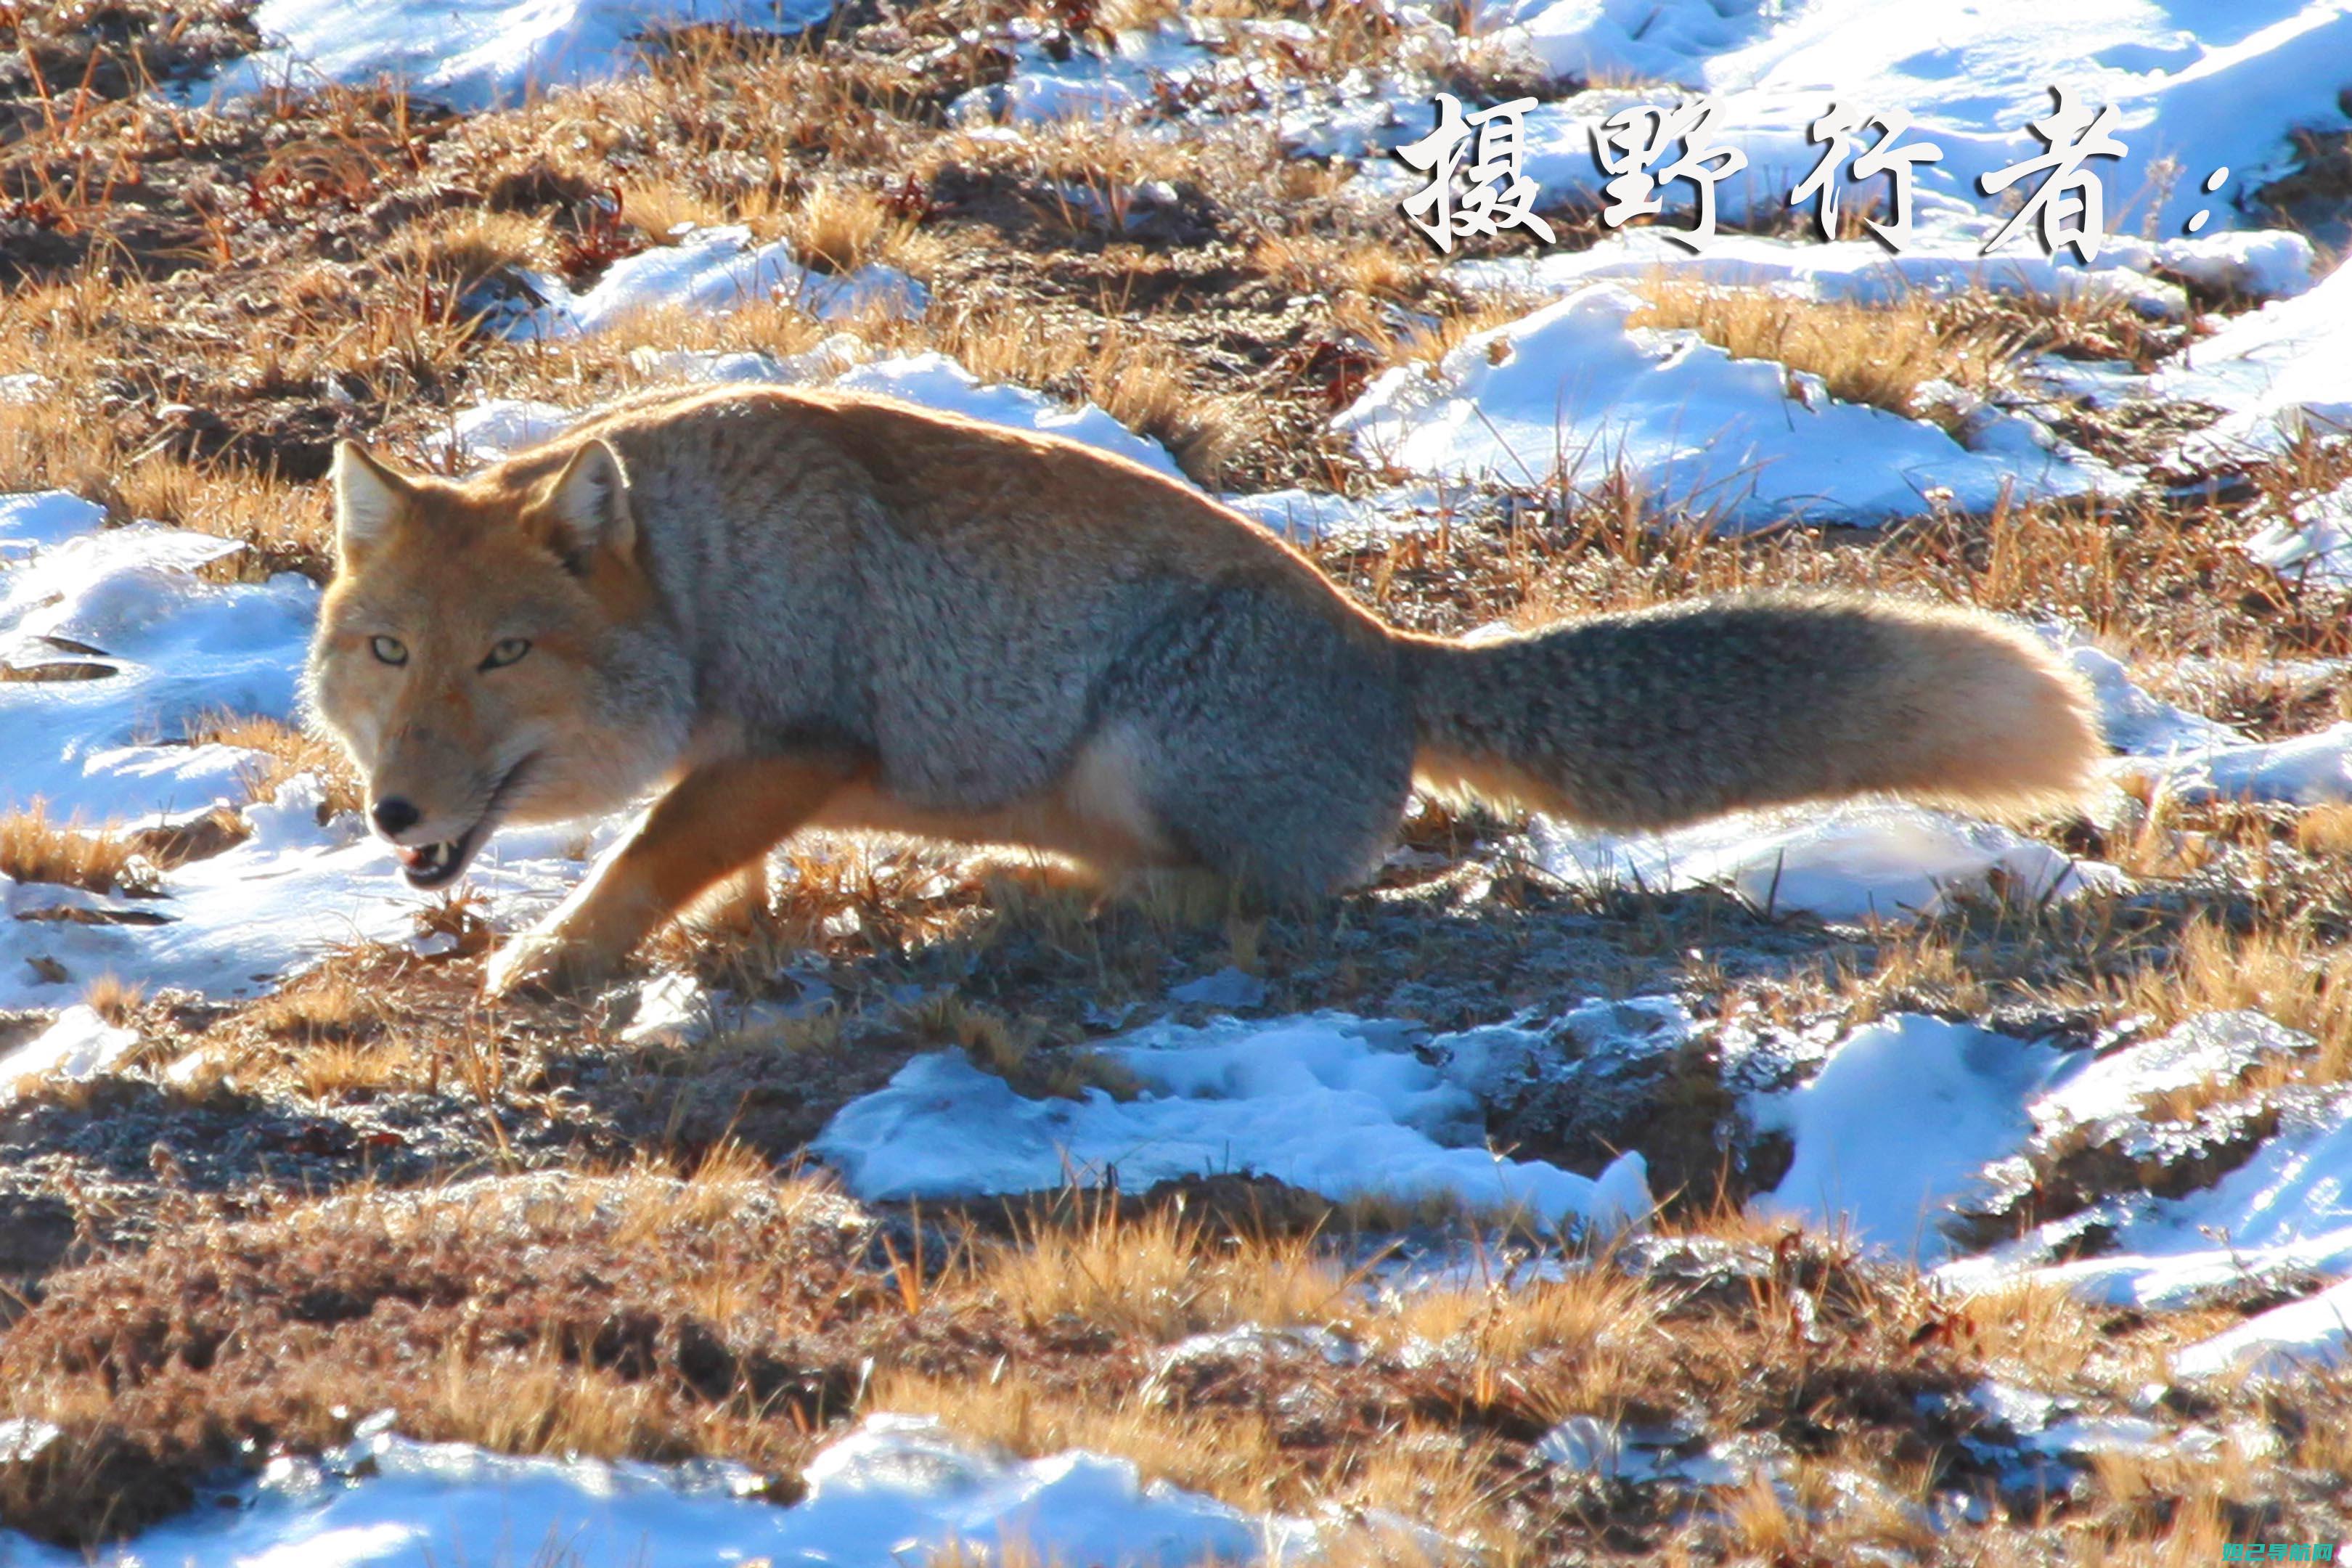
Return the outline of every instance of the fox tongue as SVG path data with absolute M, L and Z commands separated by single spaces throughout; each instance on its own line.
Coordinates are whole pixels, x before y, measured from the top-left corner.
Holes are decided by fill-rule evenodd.
M 453 850 L 453 846 L 446 843 L 436 843 L 422 846 L 402 847 L 399 850 L 399 857 L 403 863 L 412 870 L 430 872 L 446 864 Z

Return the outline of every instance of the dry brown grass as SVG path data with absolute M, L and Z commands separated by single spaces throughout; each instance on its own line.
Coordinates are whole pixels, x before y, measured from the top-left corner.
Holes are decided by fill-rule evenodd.
M 1259 434 L 1259 422 L 1248 398 L 1201 393 L 1150 343 L 1129 342 L 1115 330 L 1107 333 L 1083 374 L 1086 396 L 1130 429 L 1163 442 L 1187 474 L 1204 486 L 1216 487 L 1228 473 L 1239 453 Z
M 266 1033 L 304 1044 L 334 1041 L 350 1042 L 371 1037 L 382 1031 L 386 1017 L 385 1002 L 372 994 L 353 963 L 331 961 L 285 984 L 247 1010 L 245 1017 Z
M 1660 273 L 1636 285 L 1647 306 L 1629 318 L 1629 325 L 1688 329 L 1738 358 L 1773 360 L 1822 379 L 1832 397 L 1908 415 L 1917 413 L 1916 395 L 1923 383 L 1941 379 L 1979 396 L 1991 390 L 2008 373 L 2017 353 L 2013 342 L 1990 323 L 1955 324 L 1948 311 L 1921 296 L 1884 307 L 1808 300 L 1765 288 L 1727 287 L 1687 282 Z
M 908 271 L 920 268 L 918 225 L 904 205 L 863 186 L 828 181 L 816 185 L 784 214 L 782 226 L 798 261 L 818 271 L 845 276 L 869 265 L 890 265 Z
M 1082 1200 L 1067 1223 L 1024 1226 L 1016 1245 L 998 1247 L 975 1268 L 970 1287 L 985 1291 L 1034 1327 L 1046 1327 L 1058 1321 L 1087 1322 L 1154 1344 L 1247 1324 L 1319 1323 L 1349 1313 L 1350 1280 L 1308 1236 L 1218 1235 L 1218 1228 L 1169 1206 L 1130 1217 L 1108 1199 Z
M 1034 1018 L 1011 1019 L 950 992 L 941 992 L 899 1012 L 906 1026 L 925 1040 L 961 1047 L 976 1067 L 1007 1079 L 1026 1095 L 1079 1099 L 1089 1089 L 1102 1089 L 1119 1099 L 1132 1097 L 1138 1087 L 1132 1075 L 1108 1058 L 1080 1048 L 1045 1049 L 1049 1026 Z
M 682 1180 L 651 1161 L 615 1174 L 520 1177 L 415 1194 L 362 1190 L 66 1271 L 0 1346 L 10 1412 L 59 1424 L 49 1468 L 0 1471 L 11 1518 L 52 1539 L 89 1540 L 173 1507 L 187 1479 L 251 1437 L 304 1447 L 336 1439 L 356 1411 L 392 1407 L 403 1431 L 522 1453 L 737 1457 L 778 1474 L 781 1497 L 828 1423 L 866 1408 L 930 1414 L 964 1436 L 1035 1456 L 1083 1446 L 1248 1509 L 1384 1510 L 1430 1525 L 1490 1563 L 1551 1561 L 1603 1528 L 1651 1552 L 1793 1552 L 1833 1562 L 1864 1547 L 1924 1548 L 1916 1506 L 1936 1490 L 1978 1484 L 1932 1412 L 1989 1374 L 2111 1404 L 2144 1384 L 2150 1362 L 2061 1294 L 2009 1295 L 1948 1310 L 1901 1274 L 1727 1214 L 1684 1237 L 1750 1260 L 1711 1285 L 1625 1274 L 1607 1259 L 1556 1280 L 1459 1289 L 1381 1306 L 1310 1233 L 1275 1237 L 1175 1211 L 1087 1200 L 1003 1230 L 965 1226 L 925 1255 L 886 1244 L 835 1200 L 724 1144 Z M 1790 1456 L 1786 1494 L 1763 1484 L 1717 1496 L 1720 1514 L 1654 1510 L 1529 1464 L 1528 1445 L 1568 1413 L 1655 1421 L 1699 1411 L 1710 1436 L 1777 1433 Z M 2218 1474 L 2162 1462 L 2105 1468 L 2078 1529 L 2122 1542 L 2159 1543 L 2181 1499 L 2266 1497 L 2276 1472 L 2230 1459 Z M 1328 1330 L 1362 1359 L 1335 1364 L 1312 1342 L 1234 1338 L 1170 1359 L 1166 1348 L 1220 1330 Z M 1403 1543 L 1365 1539 L 1343 1561 L 1412 1561 Z
M 148 890 L 154 884 L 153 868 L 131 842 L 114 831 L 85 827 L 77 817 L 62 823 L 54 820 L 37 799 L 28 810 L 0 815 L 0 873 L 20 882 L 58 883 L 95 893 Z
M 545 217 L 511 211 L 460 209 L 431 216 L 404 228 L 378 263 L 389 270 L 425 279 L 462 295 L 496 278 L 518 268 L 548 267 L 551 259 L 552 237 Z
M 7 1467 L 10 1521 L 50 1539 L 87 1542 L 182 1507 L 189 1476 L 233 1458 L 242 1437 L 266 1432 L 306 1447 L 335 1439 L 362 1411 L 394 1406 L 406 1431 L 526 1452 L 679 1457 L 712 1447 L 782 1468 L 806 1451 L 805 1428 L 782 1412 L 844 1408 L 856 1373 L 803 1373 L 790 1361 L 792 1336 L 822 1331 L 858 1303 L 856 1228 L 844 1230 L 793 1186 L 768 1181 L 749 1193 L 725 1171 L 700 1179 L 726 1188 L 737 1202 L 678 1196 L 677 1179 L 647 1170 L 625 1177 L 401 1194 L 364 1192 L 247 1225 L 232 1252 L 215 1255 L 198 1236 L 174 1237 L 146 1257 L 94 1265 L 0 1343 L 14 1413 L 66 1426 L 55 1468 L 42 1475 Z M 714 1321 L 701 1307 L 714 1275 L 739 1280 L 737 1310 Z M 129 1331 L 90 1339 L 93 1309 Z
M 261 754 L 244 781 L 252 799 L 274 802 L 281 787 L 302 773 L 315 776 L 324 788 L 320 809 L 325 818 L 361 810 L 365 803 L 365 788 L 353 771 L 349 757 L 337 743 L 315 732 L 260 716 L 221 713 L 199 721 L 190 739 L 199 743 L 215 743 L 247 749 Z
M 1424 292 L 1437 268 L 1427 259 L 1366 237 L 1270 233 L 1257 239 L 1252 262 L 1293 289 L 1400 301 L 1411 300 Z
M 1342 295 L 1334 310 L 1335 321 L 1345 331 L 1370 344 L 1374 356 L 1383 366 L 1415 366 L 1430 371 L 1471 336 L 1516 321 L 1533 308 L 1533 301 L 1514 292 L 1481 293 L 1458 301 L 1441 301 L 1435 314 L 1400 311 L 1374 294 Z
M 145 1000 L 145 986 L 140 983 L 125 981 L 112 973 L 106 973 L 94 979 L 83 989 L 82 1001 L 110 1023 L 120 1026 L 129 1023 L 137 1014 Z

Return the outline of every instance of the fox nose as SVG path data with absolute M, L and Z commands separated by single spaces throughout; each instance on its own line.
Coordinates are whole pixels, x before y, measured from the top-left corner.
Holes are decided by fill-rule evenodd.
M 421 813 L 411 802 L 402 797 L 390 797 L 377 800 L 372 807 L 371 816 L 378 830 L 387 837 L 394 837 L 415 826 L 421 819 Z

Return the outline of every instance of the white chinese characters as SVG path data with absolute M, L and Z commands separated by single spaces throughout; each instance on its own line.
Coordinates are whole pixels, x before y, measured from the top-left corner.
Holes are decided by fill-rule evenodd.
M 1611 229 L 1638 219 L 1654 223 L 1663 237 L 1697 252 L 1716 239 L 1722 183 L 1750 170 L 1750 155 L 1736 136 L 1717 137 L 1716 102 L 1702 93 L 1670 105 L 1623 107 L 1585 126 L 1599 182 L 1597 221 Z M 1539 186 L 1527 173 L 1528 121 L 1538 100 L 1527 96 L 1473 112 L 1454 93 L 1439 93 L 1429 133 L 1393 151 L 1424 182 L 1401 203 L 1402 213 L 1440 252 L 1450 253 L 1457 241 L 1519 228 L 1553 243 Z M 1786 196 L 1790 212 L 1811 205 L 1822 238 L 1841 238 L 1853 216 L 1890 251 L 1901 253 L 1915 238 L 1914 202 L 1922 168 L 1944 162 L 1945 152 L 1930 141 L 1905 139 L 1913 127 L 1909 115 L 1835 99 L 1808 126 L 1809 142 L 1822 149 L 1816 163 Z M 2029 232 L 2047 256 L 2069 248 L 2085 264 L 2097 257 L 2108 211 L 2096 164 L 2126 156 L 2113 105 L 2089 109 L 2061 85 L 2051 89 L 2053 109 L 2027 126 L 2043 151 L 1976 177 L 1975 186 L 1988 197 L 2015 191 L 2012 209 L 1981 248 L 1988 254 Z M 1669 203 L 1670 188 L 1681 182 L 1691 188 L 1685 199 Z M 2217 169 L 2204 188 L 2217 189 L 2228 172 Z M 2193 234 L 2209 216 L 2200 212 L 2187 226 Z M 1858 213 L 1841 214 L 1841 202 L 1859 205 Z
M 1404 214 L 1442 252 L 1449 252 L 1457 237 L 1496 235 L 1505 228 L 1525 227 L 1549 243 L 1556 238 L 1550 226 L 1532 210 L 1538 187 L 1523 174 L 1523 115 L 1537 103 L 1531 97 L 1516 100 L 1465 116 L 1458 98 L 1443 92 L 1437 99 L 1438 121 L 1429 135 L 1394 153 L 1410 167 L 1429 176 L 1429 184 L 1402 204 Z

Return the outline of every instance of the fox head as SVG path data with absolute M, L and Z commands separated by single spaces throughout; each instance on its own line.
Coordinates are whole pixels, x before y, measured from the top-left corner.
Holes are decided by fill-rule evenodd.
M 307 672 L 313 708 L 364 773 L 373 829 L 398 847 L 408 882 L 428 889 L 455 881 L 499 823 L 552 820 L 621 808 L 671 769 L 686 740 L 692 675 L 642 563 L 625 471 L 611 447 L 593 439 L 573 449 L 526 454 L 463 482 L 400 474 L 346 441 L 334 457 L 337 572 L 324 601 Z

